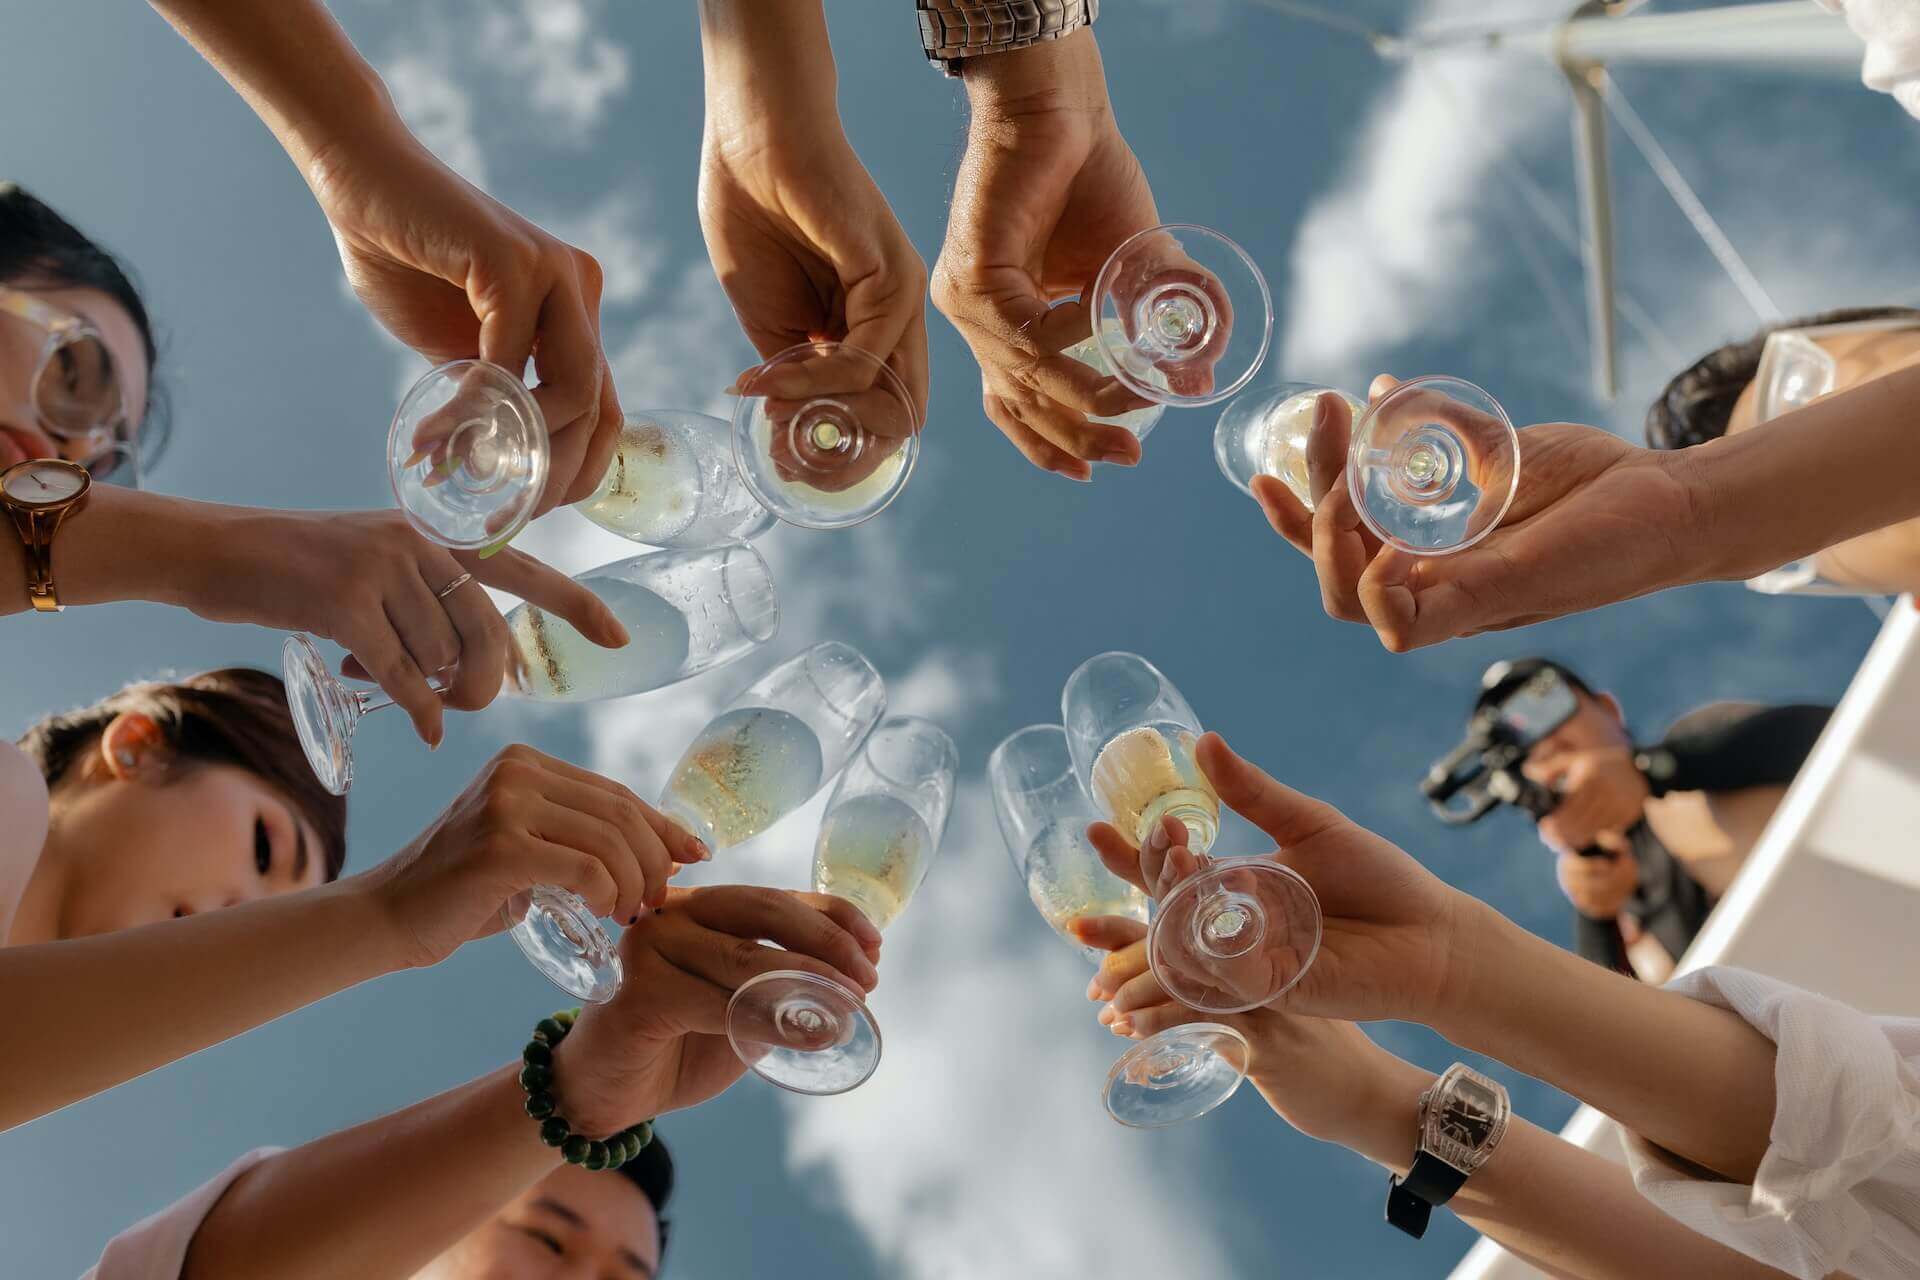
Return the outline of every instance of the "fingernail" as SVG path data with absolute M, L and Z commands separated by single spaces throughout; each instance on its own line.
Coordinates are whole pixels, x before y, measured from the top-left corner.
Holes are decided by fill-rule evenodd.
M 1148 842 L 1149 846 L 1153 851 L 1163 853 L 1171 847 L 1170 839 L 1163 824 L 1156 823 L 1150 832 Z
M 1089 982 L 1086 992 L 1086 997 L 1089 1001 L 1100 999 L 1099 987 L 1098 987 L 1097 979 Z
M 1109 464 L 1130 467 L 1137 465 L 1138 459 L 1130 453 L 1116 450 L 1101 455 L 1099 460 Z
M 410 469 L 431 456 L 432 449 L 424 447 L 418 447 L 409 456 L 403 465 L 403 469 Z
M 1119 1036 L 1131 1036 L 1133 1032 L 1133 1026 L 1130 1020 L 1123 1017 L 1114 1022 L 1111 1029 Z
M 1314 423 L 1316 427 L 1325 425 L 1330 415 L 1330 393 L 1323 393 L 1315 399 Z

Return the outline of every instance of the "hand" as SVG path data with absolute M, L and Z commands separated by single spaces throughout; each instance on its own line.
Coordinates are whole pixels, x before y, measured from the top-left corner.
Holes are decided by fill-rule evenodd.
M 1352 1022 L 1299 1016 L 1264 1008 L 1236 1015 L 1202 1014 L 1174 1000 L 1152 975 L 1146 957 L 1145 926 L 1127 917 L 1084 917 L 1071 926 L 1078 941 L 1109 951 L 1088 991 L 1089 1000 L 1103 999 L 1102 991 L 1118 993 L 1099 1010 L 1098 1021 L 1120 1036 L 1139 1041 L 1174 1027 L 1196 1022 L 1217 1022 L 1238 1030 L 1250 1044 L 1249 1077 L 1277 1114 L 1304 1135 L 1371 1154 L 1369 1139 L 1392 1109 L 1380 1103 L 1407 1066 L 1375 1044 Z M 1397 1135 L 1410 1150 L 1410 1128 L 1400 1126 Z
M 1595 844 L 1603 833 L 1620 836 L 1640 821 L 1651 791 L 1645 778 L 1634 765 L 1632 751 L 1618 746 L 1548 754 L 1538 752 L 1525 763 L 1522 771 L 1528 778 L 1561 794 L 1557 807 L 1536 825 L 1543 842 L 1561 854 L 1571 854 Z
M 192 610 L 215 621 L 250 622 L 286 631 L 304 631 L 337 641 L 353 655 L 346 674 L 376 680 L 409 715 L 423 741 L 437 746 L 443 735 L 444 701 L 428 682 L 430 673 L 447 673 L 444 704 L 468 711 L 486 706 L 500 691 L 509 666 L 509 634 L 502 616 L 482 586 L 506 590 L 564 620 L 593 642 L 613 649 L 628 643 L 625 628 L 590 590 L 524 554 L 508 548 L 488 557 L 445 549 L 423 538 L 395 511 L 344 513 L 227 509 L 215 513 L 220 527 L 207 538 L 210 564 L 193 581 Z M 474 579 L 441 598 L 439 593 L 465 572 Z
M 319 149 L 306 167 L 307 180 L 331 226 L 349 284 L 372 315 L 394 336 L 435 363 L 478 356 L 523 377 L 530 357 L 540 380 L 532 389 L 552 440 L 552 459 L 545 491 L 536 506 L 536 514 L 590 496 L 606 469 L 618 439 L 621 414 L 599 334 L 601 268 L 590 255 L 561 242 L 462 179 L 397 124 Z
M 984 409 L 988 417 L 1036 467 L 1088 481 L 1093 460 L 1134 466 L 1140 458 L 1140 441 L 1120 426 L 1089 422 L 1148 405 L 1115 380 L 1058 353 L 1092 334 L 1086 302 L 1101 266 L 1121 241 L 1160 222 L 1147 179 L 1113 119 L 1093 32 L 1087 28 L 1061 40 L 967 61 L 966 82 L 974 113 L 957 181 L 945 243 L 934 270 L 932 299 L 965 338 L 981 368 Z M 1074 295 L 1080 300 L 1053 307 L 1054 300 Z
M 627 930 L 620 943 L 626 978 L 611 1002 L 586 1008 L 556 1055 L 556 1076 L 562 1112 L 580 1133 L 607 1134 L 648 1117 L 696 1105 L 724 1091 L 747 1070 L 726 1035 L 727 1006 L 734 990 L 755 976 L 781 969 L 803 970 L 834 982 L 863 997 L 877 986 L 880 933 L 854 905 L 834 896 L 735 886 L 671 889 L 665 903 Z
M 1271 1005 L 1286 1012 L 1352 1020 L 1407 1019 L 1427 1022 L 1463 998 L 1468 978 L 1467 947 L 1485 909 L 1439 880 L 1393 844 L 1354 824 L 1330 806 L 1290 790 L 1232 752 L 1218 734 L 1208 733 L 1197 743 L 1196 760 L 1222 801 L 1260 828 L 1280 846 L 1269 856 L 1302 874 L 1318 896 L 1323 911 L 1323 936 L 1318 956 L 1297 983 Z M 1109 823 L 1095 823 L 1087 834 L 1109 869 L 1151 894 L 1177 847 L 1162 828 L 1142 853 Z
M 1383 546 L 1364 528 L 1344 481 L 1351 413 L 1339 396 L 1322 395 L 1308 447 L 1309 474 L 1316 507 L 1311 513 L 1276 478 L 1256 477 L 1252 489 L 1275 531 L 1314 562 L 1326 611 L 1338 619 L 1371 624 L 1387 649 L 1397 653 L 1461 636 L 1522 626 L 1645 594 L 1698 577 L 1690 571 L 1703 552 L 1688 535 L 1694 521 L 1687 455 L 1639 449 L 1600 429 L 1559 422 L 1523 429 L 1517 494 L 1501 525 L 1476 545 L 1451 555 L 1417 556 Z M 1398 384 L 1383 376 L 1371 388 L 1375 400 Z
M 717 89 L 710 94 L 699 190 L 699 217 L 715 270 L 749 339 L 764 358 L 811 340 L 837 340 L 879 358 L 901 378 L 912 401 L 912 417 L 884 413 L 863 415 L 870 429 L 905 439 L 925 421 L 929 382 L 924 300 L 926 269 L 884 197 L 846 140 L 830 101 L 821 109 L 774 113 L 732 110 Z M 861 393 L 873 387 L 875 374 L 865 363 L 822 359 L 782 368 L 776 381 L 756 381 L 754 392 L 801 400 L 822 393 Z M 865 477 L 862 473 L 827 488 L 845 488 Z
M 1594 920 L 1611 921 L 1618 916 L 1638 885 L 1639 867 L 1629 845 L 1614 833 L 1603 833 L 1597 843 L 1616 854 L 1611 858 L 1595 857 L 1563 852 L 1557 859 L 1557 876 L 1564 893 L 1580 914 Z
M 388 861 L 356 877 L 363 891 L 374 894 L 397 929 L 413 966 L 436 964 L 466 942 L 502 930 L 501 907 L 536 885 L 556 885 L 581 897 L 596 915 L 631 922 L 644 910 L 663 902 L 676 867 L 706 859 L 705 846 L 620 784 L 525 746 L 512 744 L 499 752 L 431 827 Z

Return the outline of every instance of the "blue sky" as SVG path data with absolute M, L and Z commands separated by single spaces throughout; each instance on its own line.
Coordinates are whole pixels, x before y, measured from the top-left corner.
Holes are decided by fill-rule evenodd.
M 685 1278 L 1151 1275 L 1443 1276 L 1471 1239 L 1449 1216 L 1418 1246 L 1379 1225 L 1381 1177 L 1357 1158 L 1299 1138 L 1249 1094 L 1199 1124 L 1152 1136 L 1118 1130 L 1098 1107 L 1098 1084 L 1119 1044 L 1093 1024 L 1081 959 L 1044 929 L 1007 866 L 980 780 L 987 751 L 1013 727 L 1056 717 L 1060 681 L 1091 652 L 1135 648 L 1164 667 L 1207 723 L 1275 773 L 1398 840 L 1446 877 L 1556 940 L 1569 926 L 1546 855 L 1511 814 L 1453 833 L 1427 819 L 1411 784 L 1453 737 L 1477 672 L 1495 657 L 1551 651 L 1619 694 L 1643 732 L 1710 698 L 1835 699 L 1875 629 L 1858 603 L 1762 599 L 1730 586 L 1699 587 L 1536 628 L 1397 657 L 1320 611 L 1310 571 L 1214 469 L 1210 411 L 1169 413 L 1138 467 L 1079 486 L 1028 468 L 984 419 L 965 345 L 932 317 L 933 404 L 920 472 L 886 517 L 848 533 L 769 535 L 787 618 L 765 658 L 655 697 L 543 715 L 507 706 L 451 720 L 447 746 L 430 757 L 394 715 L 366 723 L 351 825 L 355 869 L 405 844 L 501 743 L 522 738 L 653 792 L 688 735 L 764 665 L 829 636 L 860 645 L 890 680 L 894 709 L 939 718 L 960 746 L 965 775 L 940 864 L 889 940 L 889 970 L 875 1001 L 889 1055 L 869 1087 L 839 1100 L 788 1099 L 754 1081 L 664 1126 L 684 1168 L 672 1273 Z M 1579 305 L 1577 269 L 1496 173 L 1504 150 L 1574 219 L 1564 94 L 1548 68 L 1462 57 L 1404 72 L 1354 42 L 1237 0 L 1113 2 L 1099 27 L 1119 118 L 1169 218 L 1220 226 L 1267 270 L 1279 314 L 1272 374 L 1361 385 L 1373 371 L 1458 373 L 1488 386 L 1520 421 L 1593 420 L 1631 434 L 1674 361 L 1628 336 L 1624 392 L 1612 407 L 1591 400 L 1583 348 L 1559 317 Z M 10 15 L 0 104 L 5 176 L 23 182 L 131 259 L 160 321 L 179 426 L 157 487 L 199 498 L 283 506 L 370 507 L 387 503 L 380 444 L 398 390 L 420 367 L 381 335 L 344 290 L 325 224 L 276 146 L 227 87 L 146 10 L 82 0 Z M 576 0 L 342 1 L 335 8 L 430 144 L 505 201 L 600 255 L 609 275 L 604 332 L 629 407 L 707 407 L 750 356 L 706 264 L 694 212 L 701 87 L 693 6 Z M 378 981 L 0 1139 L 0 1236 L 19 1275 L 77 1274 L 108 1236 L 259 1143 L 296 1143 L 415 1100 L 503 1062 L 556 995 L 498 938 L 429 971 Z M 1920 178 L 1912 121 L 1853 82 L 1718 72 L 1622 73 L 1624 87 L 1785 310 L 1914 298 L 1920 282 L 1910 211 Z M 965 119 L 958 91 L 919 61 L 909 16 L 832 0 L 848 132 L 929 262 L 937 252 Z M 277 659 L 278 636 L 133 604 L 9 622 L 0 728 L 100 695 L 133 676 Z M 1623 282 L 1682 358 L 1753 327 L 1753 317 L 1616 134 Z M 707 873 L 791 885 L 806 877 L 817 804 Z M 575 571 L 631 552 L 565 513 L 531 529 L 521 544 Z M 1381 25 L 1558 12 L 1559 5 L 1354 2 L 1345 11 Z M 1515 1079 L 1521 1111 L 1557 1127 L 1571 1103 L 1545 1087 Z M 1379 1028 L 1398 1050 L 1438 1069 L 1455 1055 L 1425 1032 Z M 1556 310 L 1526 265 L 1532 254 L 1563 298 Z

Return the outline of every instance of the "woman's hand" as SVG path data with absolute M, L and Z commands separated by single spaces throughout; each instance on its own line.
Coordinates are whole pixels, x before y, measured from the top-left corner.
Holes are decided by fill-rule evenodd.
M 556 1077 L 561 1109 L 579 1133 L 611 1133 L 647 1117 L 696 1105 L 724 1091 L 747 1070 L 726 1035 L 727 1008 L 733 992 L 751 978 L 780 969 L 802 970 L 836 983 L 862 998 L 877 985 L 880 934 L 855 906 L 834 896 L 735 886 L 671 890 L 664 905 L 643 916 L 620 940 L 625 979 L 611 1002 L 587 1008 L 556 1054 Z
M 304 631 L 336 641 L 354 655 L 347 674 L 374 679 L 408 713 L 423 741 L 436 746 L 443 736 L 443 699 L 427 681 L 437 673 L 446 683 L 444 704 L 467 711 L 486 706 L 499 692 L 509 669 L 508 627 L 482 585 L 508 591 L 568 622 L 591 641 L 613 649 L 628 643 L 625 628 L 590 590 L 524 554 L 508 548 L 488 557 L 447 550 L 421 537 L 398 512 L 331 513 L 214 508 L 206 542 L 209 563 L 193 577 L 188 607 L 214 621 L 254 623 L 286 631 Z M 446 593 L 446 587 L 469 572 L 473 580 Z
M 497 754 L 432 827 L 384 863 L 355 877 L 364 891 L 373 895 L 400 935 L 404 952 L 415 967 L 436 964 L 468 941 L 502 930 L 501 908 L 511 899 L 538 885 L 555 885 L 579 895 L 597 915 L 629 922 L 666 899 L 668 881 L 679 866 L 704 860 L 705 846 L 620 784 L 523 745 L 510 745 Z
M 1332 807 L 1287 788 L 1232 751 L 1217 733 L 1200 738 L 1195 758 L 1223 802 L 1264 831 L 1279 847 L 1268 856 L 1301 874 L 1318 896 L 1324 917 L 1320 952 L 1297 983 L 1271 1004 L 1276 1010 L 1349 1020 L 1398 1019 L 1432 1022 L 1435 1013 L 1463 997 L 1470 953 L 1467 948 L 1485 908 L 1445 884 L 1396 846 L 1350 821 Z M 1168 861 L 1192 857 L 1173 834 L 1185 830 L 1174 822 L 1155 829 L 1144 850 L 1136 850 L 1114 826 L 1096 822 L 1087 833 L 1108 868 L 1152 895 L 1169 890 L 1180 877 L 1166 874 Z M 1116 1009 L 1128 1013 L 1128 1003 L 1115 998 Z

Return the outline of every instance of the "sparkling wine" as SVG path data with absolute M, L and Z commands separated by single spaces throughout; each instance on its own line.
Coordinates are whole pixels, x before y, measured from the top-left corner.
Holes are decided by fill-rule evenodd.
M 1115 736 L 1100 752 L 1090 773 L 1095 799 L 1124 834 L 1140 844 L 1163 816 L 1170 813 L 1188 826 L 1191 849 L 1198 854 L 1209 849 L 1218 830 L 1219 799 L 1196 765 L 1193 754 L 1196 735 L 1175 724 L 1138 726 Z
M 898 915 L 923 878 L 933 853 L 933 842 L 924 820 L 911 806 L 888 794 L 858 795 L 832 808 L 824 820 L 815 855 L 813 882 L 814 891 L 832 894 L 855 903 L 877 928 L 885 929 Z
M 775 522 L 738 479 L 725 422 L 688 412 L 666 411 L 629 418 L 623 423 L 614 456 L 596 491 L 575 508 L 590 521 L 627 539 L 658 547 L 696 548 L 755 538 Z
M 1090 846 L 1086 844 L 1081 823 L 1069 820 L 1051 823 L 1038 832 L 1022 858 L 1029 896 L 1049 924 L 1068 941 L 1078 943 L 1066 927 L 1076 916 L 1124 916 L 1146 924 L 1148 917 L 1147 895 L 1106 869 Z M 1106 954 L 1096 948 L 1082 948 L 1095 958 Z
M 748 840 L 808 801 L 823 781 L 823 751 L 818 737 L 805 721 L 790 713 L 768 707 L 743 707 L 718 716 L 692 742 L 673 771 L 663 796 L 663 807 L 714 848 L 725 848 Z
M 1119 426 L 1141 439 L 1157 424 L 1165 409 L 1165 405 L 1155 404 L 1148 407 L 1129 411 L 1110 417 L 1089 417 L 1090 421 Z M 1098 341 L 1091 336 L 1063 350 L 1062 354 L 1108 377 L 1113 377 L 1113 369 Z M 1165 385 L 1165 375 L 1156 369 L 1148 369 L 1145 380 L 1154 385 Z M 1109 319 L 1107 325 L 1109 332 L 1118 331 L 1118 321 Z
M 593 580 L 590 586 L 628 630 L 631 643 L 612 650 L 589 641 L 568 623 L 529 603 L 517 607 L 507 617 L 515 669 L 516 691 L 526 697 L 550 701 L 579 701 L 620 697 L 649 691 L 674 682 L 683 672 L 691 648 L 688 621 L 679 610 L 649 589 L 611 577 Z
M 1301 503 L 1312 509 L 1306 449 L 1316 410 L 1318 393 L 1293 396 L 1274 407 L 1269 413 L 1264 427 L 1265 441 L 1261 451 L 1263 471 L 1280 479 Z

